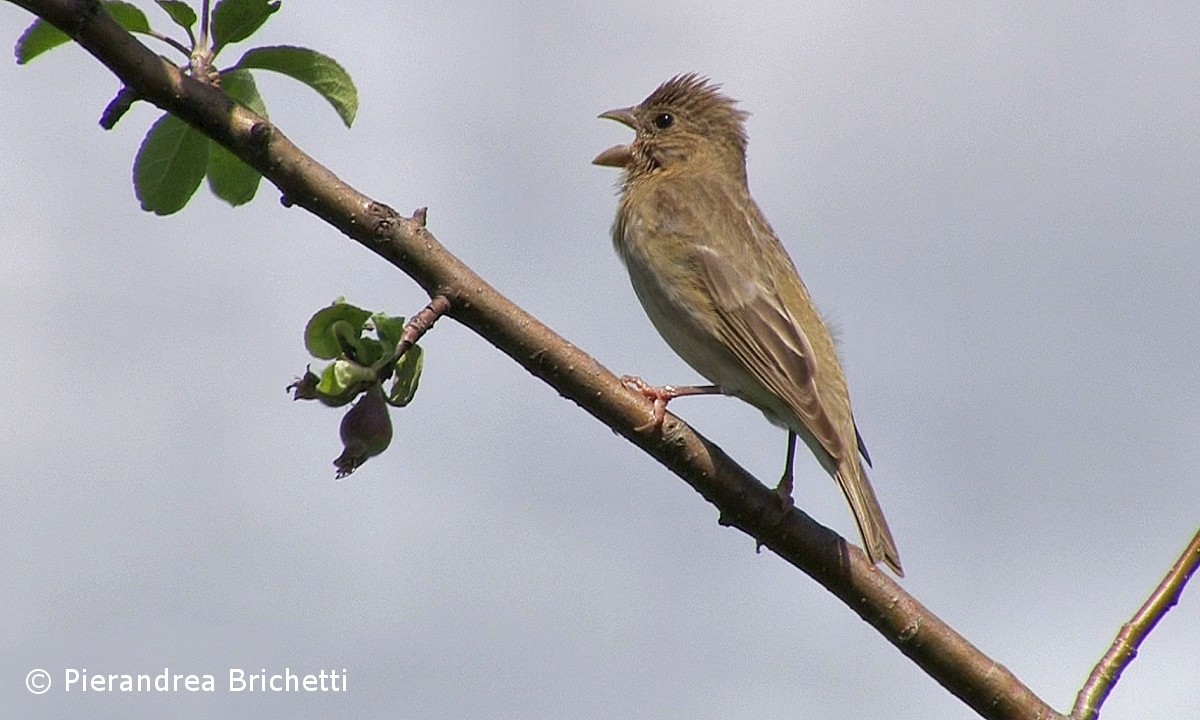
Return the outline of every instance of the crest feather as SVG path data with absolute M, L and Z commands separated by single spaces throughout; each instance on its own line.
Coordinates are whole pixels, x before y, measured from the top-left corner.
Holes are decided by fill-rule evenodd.
M 737 101 L 721 93 L 719 85 L 696 73 L 687 73 L 674 76 L 655 89 L 641 104 L 643 108 L 667 108 L 694 118 L 702 118 L 713 124 L 717 124 L 732 132 L 744 149 L 747 139 L 743 123 L 750 114 L 737 108 Z

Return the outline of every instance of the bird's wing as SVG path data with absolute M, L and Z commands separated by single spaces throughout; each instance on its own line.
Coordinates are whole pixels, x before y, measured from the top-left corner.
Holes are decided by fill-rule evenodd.
M 749 278 L 711 248 L 701 246 L 697 254 L 701 277 L 711 295 L 719 321 L 716 329 L 726 347 L 765 388 L 782 400 L 835 460 L 844 455 L 843 441 L 837 428 L 822 405 L 816 382 L 817 362 L 813 349 L 805 333 L 773 288 L 766 288 Z
M 859 431 L 855 421 L 855 426 L 856 440 L 858 451 L 866 463 L 868 467 L 872 467 L 872 462 L 870 456 L 860 432 Z

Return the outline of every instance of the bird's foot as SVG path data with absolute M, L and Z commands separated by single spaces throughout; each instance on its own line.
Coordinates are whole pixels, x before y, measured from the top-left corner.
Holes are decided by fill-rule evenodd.
M 677 397 L 700 395 L 725 394 L 719 386 L 713 385 L 685 386 L 652 386 L 638 376 L 625 375 L 620 378 L 625 386 L 631 390 L 640 394 L 653 404 L 653 413 L 650 421 L 634 429 L 638 432 L 649 430 L 660 430 L 664 421 L 667 404 Z
M 777 527 L 781 524 L 788 515 L 794 506 L 794 500 L 792 496 L 793 486 L 793 476 L 789 473 L 785 473 L 776 488 L 775 491 L 780 503 L 780 513 L 772 524 Z M 763 540 L 756 540 L 756 545 L 755 549 L 756 553 L 760 552 L 764 546 Z
M 670 386 L 654 386 L 647 383 L 640 377 L 629 375 L 624 375 L 620 379 L 623 384 L 631 390 L 640 394 L 652 403 L 652 416 L 650 421 L 634 428 L 637 433 L 649 430 L 660 430 L 665 419 L 666 408 L 671 399 L 679 396 L 677 388 Z
M 794 505 L 793 492 L 793 476 L 789 473 L 785 473 L 782 477 L 775 490 L 776 493 L 779 498 L 784 515 L 788 513 Z

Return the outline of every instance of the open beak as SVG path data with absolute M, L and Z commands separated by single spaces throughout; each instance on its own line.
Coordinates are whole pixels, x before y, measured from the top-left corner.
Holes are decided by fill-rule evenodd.
M 602 152 L 592 161 L 595 165 L 622 168 L 628 165 L 632 158 L 632 153 L 629 145 L 616 145 Z M 598 117 L 602 119 L 612 119 L 625 125 L 636 130 L 636 121 L 632 107 L 611 110 L 601 113 Z
M 614 120 L 623 124 L 632 129 L 636 129 L 636 120 L 633 107 L 620 108 L 607 111 L 600 114 L 597 118 Z

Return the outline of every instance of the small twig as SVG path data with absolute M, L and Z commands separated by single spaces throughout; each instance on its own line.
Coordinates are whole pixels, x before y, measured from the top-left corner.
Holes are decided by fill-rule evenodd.
M 401 358 L 430 330 L 437 319 L 450 310 L 452 304 L 448 296 L 442 293 L 436 293 L 426 307 L 413 316 L 406 324 L 399 341 L 390 356 L 378 364 L 377 382 L 385 382 L 392 374 L 398 370 L 397 365 Z
M 209 40 L 210 0 L 203 0 L 200 15 L 200 36 L 194 46 L 198 48 L 202 47 L 207 48 Z
M 192 51 L 174 38 L 153 30 L 144 31 L 142 32 L 170 46 L 180 52 L 186 57 L 190 57 Z M 191 35 L 190 28 L 187 32 Z
M 436 321 L 450 309 L 451 303 L 448 297 L 443 294 L 436 294 L 426 307 L 412 317 L 406 325 L 395 351 L 395 359 L 399 359 L 430 329 Z
M 1093 670 L 1078 696 L 1071 715 L 1072 720 L 1095 720 L 1100 708 L 1114 687 L 1123 671 L 1136 656 L 1140 645 L 1163 617 L 1178 601 L 1183 589 L 1200 564 L 1200 531 L 1198 531 L 1182 554 L 1156 589 L 1131 620 L 1124 625 L 1109 650 Z

